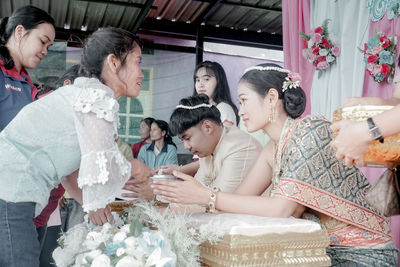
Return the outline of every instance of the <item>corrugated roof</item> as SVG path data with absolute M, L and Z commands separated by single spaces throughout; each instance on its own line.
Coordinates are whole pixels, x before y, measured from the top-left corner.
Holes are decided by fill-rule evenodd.
M 277 47 L 281 46 L 282 24 L 282 11 L 281 0 L 143 0 L 38 0 L 1 0 L 0 5 L 0 17 L 8 16 L 18 7 L 30 4 L 37 6 L 49 12 L 55 19 L 57 28 L 58 38 L 67 38 L 69 32 L 79 35 L 84 35 L 103 27 L 110 26 L 123 28 L 132 31 L 140 31 L 181 35 L 187 38 L 195 38 L 196 34 L 200 31 L 205 38 L 240 40 L 252 40 L 251 43 L 259 43 L 264 46 L 266 42 Z

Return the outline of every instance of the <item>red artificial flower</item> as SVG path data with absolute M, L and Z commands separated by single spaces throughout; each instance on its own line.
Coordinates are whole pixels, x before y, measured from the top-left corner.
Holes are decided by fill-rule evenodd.
M 315 28 L 314 32 L 320 34 L 324 33 L 323 32 L 323 28 L 322 27 L 319 27 Z
M 387 37 L 386 35 L 382 35 L 380 38 L 380 42 L 382 43 L 382 47 L 385 48 L 389 46 L 391 42 Z
M 377 61 L 378 60 L 378 56 L 376 55 L 372 55 L 368 57 L 367 60 L 368 63 L 373 63 Z
M 386 64 L 382 64 L 382 72 L 381 70 L 382 75 L 386 77 L 390 72 L 390 66 L 389 66 Z
M 319 47 L 317 46 L 313 46 L 312 48 L 312 52 L 314 55 L 318 54 L 319 50 Z
M 325 37 L 322 41 L 322 47 L 326 47 L 331 48 L 331 46 L 329 42 Z
M 321 56 L 317 58 L 317 62 L 321 62 L 326 60 L 326 57 L 325 56 Z

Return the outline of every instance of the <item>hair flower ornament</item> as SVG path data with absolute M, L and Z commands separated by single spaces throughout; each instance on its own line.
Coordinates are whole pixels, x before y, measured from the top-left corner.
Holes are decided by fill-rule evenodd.
M 322 76 L 322 72 L 329 68 L 333 64 L 336 62 L 336 58 L 340 55 L 340 49 L 338 45 L 329 39 L 328 26 L 328 19 L 326 19 L 321 26 L 314 29 L 312 33 L 306 34 L 302 32 L 299 33 L 302 39 L 304 39 L 306 48 L 303 49 L 303 55 L 307 60 L 309 62 L 313 64 L 319 72 L 318 77 Z
M 396 44 L 396 40 L 395 36 L 389 37 L 382 32 L 378 32 L 373 35 L 368 41 L 367 43 L 364 43 L 364 50 L 362 50 L 364 56 L 365 66 L 368 72 L 373 78 L 375 82 L 380 83 L 386 80 L 388 83 L 392 83 L 395 70 Z
M 296 88 L 300 86 L 301 78 L 300 74 L 294 72 L 290 72 L 286 78 L 285 76 L 285 80 L 283 83 L 282 88 L 282 92 L 284 92 L 289 89 Z

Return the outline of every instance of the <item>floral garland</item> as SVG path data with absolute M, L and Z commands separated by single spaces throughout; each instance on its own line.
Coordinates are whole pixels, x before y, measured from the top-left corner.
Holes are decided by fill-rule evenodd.
M 367 43 L 364 43 L 364 50 L 362 51 L 364 55 L 365 66 L 368 72 L 373 78 L 375 82 L 380 83 L 386 80 L 388 83 L 392 83 L 395 70 L 396 39 L 394 36 L 390 37 L 390 38 L 382 32 L 377 32 L 369 39 Z
M 53 253 L 53 258 L 57 266 L 62 267 L 78 266 L 89 267 L 112 267 L 141 266 L 145 267 L 200 266 L 200 252 L 199 245 L 206 241 L 213 243 L 219 240 L 221 234 L 216 233 L 214 229 L 206 225 L 201 226 L 195 229 L 190 225 L 191 221 L 189 216 L 184 214 L 175 214 L 167 209 L 162 213 L 151 203 L 143 200 L 138 200 L 133 208 L 127 209 L 123 216 L 113 212 L 113 220 L 100 227 L 85 222 L 75 226 L 59 238 L 59 246 Z
M 322 72 L 329 68 L 333 64 L 336 62 L 336 59 L 340 53 L 340 48 L 334 42 L 329 39 L 328 26 L 328 19 L 326 19 L 321 26 L 316 28 L 310 33 L 308 35 L 300 31 L 301 38 L 305 40 L 305 47 L 302 52 L 304 57 L 311 63 L 314 65 L 319 72 L 318 77 L 322 76 Z

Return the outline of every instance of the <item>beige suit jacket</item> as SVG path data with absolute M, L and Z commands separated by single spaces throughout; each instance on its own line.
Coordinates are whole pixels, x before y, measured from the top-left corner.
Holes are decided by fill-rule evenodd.
M 259 142 L 253 137 L 234 126 L 224 126 L 220 140 L 215 149 L 213 154 L 199 159 L 200 165 L 199 169 L 194 177 L 204 185 L 212 187 L 216 186 L 224 192 L 233 192 L 247 174 L 255 162 L 262 148 Z

